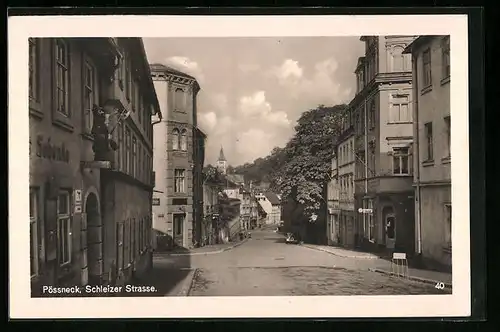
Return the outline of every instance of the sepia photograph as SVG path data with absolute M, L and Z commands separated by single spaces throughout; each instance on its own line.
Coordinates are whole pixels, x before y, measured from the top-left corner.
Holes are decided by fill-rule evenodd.
M 29 229 L 21 222 L 10 230 L 10 251 L 22 246 L 9 268 L 23 294 L 23 301 L 34 301 L 29 313 L 18 308 L 19 315 L 50 316 L 55 310 L 39 308 L 52 302 L 63 307 L 79 298 L 113 298 L 145 308 L 156 303 L 169 307 L 182 302 L 185 311 L 196 305 L 247 306 L 249 316 L 276 308 L 278 301 L 308 299 L 309 310 L 320 299 L 342 299 L 344 305 L 363 299 L 367 307 L 402 306 L 395 300 L 424 301 L 426 294 L 444 316 L 447 302 L 450 315 L 470 310 L 469 234 L 468 193 L 468 151 L 458 151 L 467 144 L 467 34 L 467 19 L 460 16 L 430 17 L 425 29 L 400 28 L 386 20 L 387 27 L 375 28 L 375 22 L 347 16 L 353 31 L 330 35 L 297 32 L 293 27 L 260 34 L 256 23 L 228 20 L 225 25 L 241 29 L 241 34 L 228 32 L 224 25 L 207 33 L 208 20 L 199 19 L 192 33 L 161 36 L 120 19 L 128 29 L 95 30 L 106 25 L 106 17 L 95 18 L 95 29 L 73 28 L 61 35 L 58 20 L 40 30 L 47 17 L 34 18 L 32 27 L 9 42 L 9 48 L 19 45 L 19 63 L 24 67 L 10 93 L 21 93 L 18 103 L 9 106 L 9 112 L 26 114 L 25 122 L 9 123 L 10 138 L 25 129 L 25 137 L 16 136 L 17 150 L 9 146 L 10 162 L 23 179 L 9 204 L 17 203 L 18 219 L 29 217 Z M 196 17 L 161 17 L 167 27 Z M 378 316 L 412 316 L 407 308 L 399 314 L 378 309 Z M 101 301 L 93 313 L 101 318 L 108 305 Z M 23 306 L 15 294 L 11 279 L 11 300 Z M 415 304 L 421 317 L 427 304 Z M 89 302 L 85 302 L 86 317 L 91 317 Z M 180 305 L 166 316 L 179 315 Z M 244 307 L 231 310 L 245 316 Z

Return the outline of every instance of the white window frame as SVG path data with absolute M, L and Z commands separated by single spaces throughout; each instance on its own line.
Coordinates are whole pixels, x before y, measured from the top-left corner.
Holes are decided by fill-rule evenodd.
M 404 48 L 401 46 L 397 46 L 393 48 L 393 51 L 391 57 L 392 72 L 402 72 L 406 71 L 406 67 L 404 53 L 403 55 Z M 396 68 L 396 61 L 399 57 L 401 60 L 401 68 Z M 396 51 L 399 50 L 399 52 Z
M 34 188 L 30 188 L 30 242 L 30 271 L 32 268 L 33 272 L 31 274 L 32 278 L 37 276 L 39 272 L 39 258 L 38 237 L 39 215 L 38 207 L 39 203 L 38 198 L 38 191 Z
M 450 77 L 451 73 L 450 58 L 450 37 L 448 36 L 444 38 L 442 45 L 442 71 L 443 69 L 442 75 L 442 79 L 446 79 L 446 78 Z
M 64 266 L 72 262 L 72 228 L 71 205 L 71 194 L 67 191 L 60 191 L 57 200 L 57 231 L 59 266 Z M 61 196 L 65 196 L 67 207 L 66 213 L 60 213 L 59 209 Z M 65 234 L 61 234 L 62 230 L 62 223 L 67 223 L 66 227 L 67 233 Z M 67 257 L 64 256 L 65 246 L 67 246 L 69 256 Z M 59 251 L 60 246 L 63 252 Z
M 181 111 L 182 113 L 185 109 L 186 105 L 186 95 L 185 90 L 180 87 L 175 87 L 174 90 L 174 109 L 177 111 Z
M 174 128 L 172 131 L 172 149 L 178 151 L 176 150 L 180 150 L 180 131 L 178 128 Z
M 411 173 L 410 164 L 411 166 L 410 154 L 409 147 L 399 147 L 397 148 L 393 148 L 392 155 L 392 174 L 395 175 L 410 175 Z M 403 158 L 407 156 L 407 166 L 406 164 L 407 171 L 405 174 L 403 171 Z M 395 158 L 398 158 L 399 166 L 399 171 L 398 174 L 395 170 Z
M 174 169 L 174 192 L 177 193 L 185 193 L 186 187 L 185 189 L 186 183 L 186 170 L 184 169 Z M 180 182 L 178 184 L 178 181 L 182 181 Z
M 180 150 L 183 151 L 187 151 L 187 144 L 188 146 L 187 139 L 187 131 L 188 130 L 184 129 L 180 132 Z
M 423 70 L 423 74 L 422 81 L 424 88 L 432 86 L 432 59 L 431 52 L 430 48 L 427 48 L 422 54 L 422 58 L 423 64 L 422 68 Z
M 447 116 L 445 117 L 444 117 L 446 141 L 447 155 L 444 157 L 446 158 L 450 158 L 451 156 L 451 116 Z
M 390 114 L 389 119 L 390 123 L 412 123 L 412 116 L 410 106 L 410 99 L 409 95 L 392 95 L 391 97 Z M 402 115 L 402 108 L 405 104 L 407 108 L 407 115 L 405 119 Z
M 29 98 L 32 100 L 38 101 L 39 99 L 40 85 L 39 87 L 40 82 L 39 77 L 39 43 L 38 39 L 34 38 L 29 38 L 29 79 L 30 77 L 29 86 Z
M 83 105 L 84 109 L 83 120 L 84 133 L 91 133 L 92 128 L 93 124 L 93 113 L 92 111 L 93 105 L 98 103 L 98 87 L 96 73 L 96 67 L 92 61 L 89 57 L 85 56 L 83 66 Z M 88 81 L 87 74 L 90 72 L 92 76 Z M 87 103 L 89 104 L 89 108 L 86 107 Z M 88 85 L 89 81 L 91 85 Z
M 67 117 L 71 116 L 70 115 L 69 99 L 70 87 L 69 76 L 70 64 L 69 47 L 66 41 L 62 39 L 57 39 L 55 43 L 55 79 L 54 79 L 56 86 L 55 85 L 56 93 L 55 100 L 57 112 Z M 59 58 L 59 50 L 64 48 L 64 58 Z
M 424 161 L 433 161 L 434 159 L 434 145 L 433 124 L 432 122 L 428 122 L 424 124 L 425 135 L 426 145 L 426 160 Z

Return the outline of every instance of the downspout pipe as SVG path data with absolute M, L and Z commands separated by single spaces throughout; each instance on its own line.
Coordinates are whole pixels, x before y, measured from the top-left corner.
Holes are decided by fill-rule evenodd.
M 412 55 L 413 69 L 413 86 L 412 88 L 414 92 L 414 123 L 415 121 L 414 128 L 415 135 L 414 148 L 414 152 L 416 161 L 415 166 L 416 198 L 417 202 L 416 217 L 416 226 L 417 244 L 416 253 L 421 255 L 422 251 L 421 216 L 421 197 L 420 174 L 420 159 L 419 120 L 418 99 L 419 101 L 418 84 L 418 59 Z

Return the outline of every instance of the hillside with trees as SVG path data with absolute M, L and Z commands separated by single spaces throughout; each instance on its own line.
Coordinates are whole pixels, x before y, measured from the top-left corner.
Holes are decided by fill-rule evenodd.
M 284 222 L 290 225 L 295 225 L 300 228 L 309 227 L 307 222 L 312 214 L 321 215 L 325 203 L 324 188 L 330 179 L 331 169 L 331 161 L 334 154 L 334 148 L 342 129 L 343 120 L 346 114 L 346 105 L 327 106 L 321 105 L 316 108 L 303 113 L 297 122 L 294 135 L 283 148 L 276 147 L 272 150 L 271 154 L 264 158 L 258 158 L 254 162 L 235 167 L 234 171 L 239 174 L 243 174 L 248 182 L 252 180 L 256 182 L 263 181 L 270 182 L 273 190 L 281 194 L 288 207 L 289 213 L 283 218 L 289 218 Z

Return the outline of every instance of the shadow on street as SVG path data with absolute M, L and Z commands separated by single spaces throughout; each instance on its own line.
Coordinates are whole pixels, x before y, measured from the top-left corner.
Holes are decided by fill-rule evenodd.
M 175 291 L 174 294 L 169 294 L 182 282 L 183 282 L 190 273 L 191 263 L 191 259 L 189 255 L 182 255 L 190 253 L 188 249 L 178 247 L 173 251 L 165 253 L 166 255 L 159 258 L 153 259 L 153 266 L 152 270 L 145 274 L 141 278 L 137 278 L 134 285 L 153 286 L 158 290 L 154 293 L 135 294 L 135 296 L 142 296 L 149 297 L 177 295 Z M 174 254 L 177 256 L 168 256 L 168 254 Z

